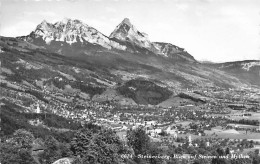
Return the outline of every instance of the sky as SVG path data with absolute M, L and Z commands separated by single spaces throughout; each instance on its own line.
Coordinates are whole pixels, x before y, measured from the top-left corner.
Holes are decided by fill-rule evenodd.
M 0 35 L 13 37 L 27 35 L 36 28 L 36 26 L 44 20 L 53 23 L 60 21 L 65 18 L 78 19 L 91 26 L 108 36 L 121 21 L 125 18 L 129 18 L 132 24 L 140 31 L 146 33 L 151 41 L 164 42 L 168 42 L 183 48 L 200 61 L 224 62 L 242 60 L 260 60 L 260 0 L 0 0 Z

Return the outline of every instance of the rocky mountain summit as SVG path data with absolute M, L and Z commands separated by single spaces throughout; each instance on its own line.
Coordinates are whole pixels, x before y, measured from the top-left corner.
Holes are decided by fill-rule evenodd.
M 174 60 L 179 60 L 191 62 L 196 62 L 193 56 L 192 56 L 182 48 L 169 43 L 151 42 L 148 37 L 148 35 L 142 32 L 138 31 L 136 27 L 132 24 L 128 18 L 125 18 L 115 29 L 110 35 L 109 38 L 94 28 L 79 20 L 75 19 L 76 20 L 66 18 L 61 21 L 59 21 L 53 24 L 46 21 L 42 21 L 36 28 L 36 29 L 26 36 L 18 37 L 18 38 L 36 45 L 41 46 L 56 52 L 65 55 L 72 54 L 82 54 L 87 53 L 85 49 L 91 50 L 96 49 L 110 50 L 117 51 L 125 51 L 133 53 L 155 55 L 163 57 L 168 57 L 176 59 Z
M 106 36 L 94 28 L 89 26 L 86 24 L 78 20 L 74 20 L 66 18 L 61 21 L 57 22 L 53 24 L 49 23 L 45 20 L 38 25 L 35 30 L 28 35 L 29 36 L 21 37 L 21 38 L 25 40 L 33 42 L 34 40 L 35 39 L 40 38 L 45 41 L 46 44 L 50 44 L 54 41 L 59 42 L 65 42 L 69 44 L 70 45 L 74 43 L 85 43 L 85 44 L 89 43 L 99 45 L 105 48 L 110 49 L 115 48 L 120 50 L 124 50 L 127 48 L 124 46 L 122 46 L 115 42 L 111 40 Z
M 111 38 L 115 38 L 119 40 L 124 41 L 131 42 L 141 47 L 147 48 L 148 49 L 154 52 L 158 51 L 159 53 L 158 49 L 155 48 L 152 42 L 148 39 L 148 35 L 145 33 L 138 31 L 136 27 L 133 25 L 132 24 L 128 18 L 125 18 L 115 29 L 110 35 L 109 37 Z

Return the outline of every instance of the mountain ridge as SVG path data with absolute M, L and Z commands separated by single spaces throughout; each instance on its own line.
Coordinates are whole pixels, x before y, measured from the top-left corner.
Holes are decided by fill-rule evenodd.
M 45 20 L 40 23 L 36 28 L 34 31 L 32 31 L 29 35 L 20 37 L 19 38 L 24 40 L 29 41 L 35 38 L 39 38 L 42 37 L 42 40 L 46 42 L 46 44 L 50 44 L 51 41 L 56 41 L 65 42 L 71 45 L 73 43 L 79 42 L 83 44 L 84 42 L 88 42 L 90 43 L 99 45 L 108 49 L 116 48 L 117 49 L 121 50 L 125 50 L 125 47 L 121 46 L 117 43 L 112 41 L 106 36 L 94 28 L 76 19 L 74 20 L 67 18 L 66 18 L 61 21 L 59 21 L 53 24 L 49 23 Z
M 94 28 L 81 21 L 76 19 L 64 18 L 63 20 L 52 24 L 44 20 L 38 25 L 37 25 L 36 29 L 26 36 L 16 37 L 19 39 L 35 44 L 35 45 L 47 47 L 61 54 L 66 54 L 66 50 L 62 49 L 69 49 L 64 47 L 64 42 L 66 46 L 77 47 L 83 47 L 91 48 L 99 46 L 109 50 L 122 51 L 127 51 L 133 53 L 142 53 L 164 57 L 168 57 L 190 62 L 196 62 L 195 58 L 191 55 L 187 53 L 184 49 L 176 46 L 170 43 L 165 43 L 170 45 L 170 51 L 165 49 L 161 49 L 164 43 L 156 42 L 152 42 L 148 39 L 148 35 L 144 33 L 139 32 L 135 26 L 131 24 L 130 20 L 126 18 L 120 23 L 110 35 L 109 37 L 100 32 Z M 77 52 L 83 54 L 84 50 Z M 76 48 L 74 48 L 74 53 L 77 53 Z

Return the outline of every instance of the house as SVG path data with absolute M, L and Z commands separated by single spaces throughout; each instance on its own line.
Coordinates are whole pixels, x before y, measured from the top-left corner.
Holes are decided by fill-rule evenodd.
M 171 126 L 170 126 L 166 129 L 166 133 L 171 135 L 175 138 L 177 138 L 177 133 L 175 129 L 171 129 Z
M 128 128 L 127 127 L 123 125 L 121 129 L 122 130 L 127 130 Z
M 65 157 L 67 158 L 62 158 L 54 162 L 53 164 L 72 164 L 73 162 L 73 158 L 69 158 Z
M 154 132 L 157 134 L 162 133 L 162 129 L 156 128 L 158 129 L 154 129 Z
M 154 125 L 158 122 L 154 121 L 147 121 L 146 120 L 145 125 Z
M 158 136 L 158 134 L 162 133 L 162 129 L 158 128 L 154 129 L 151 127 L 146 127 L 146 133 L 150 133 L 151 136 L 154 137 Z

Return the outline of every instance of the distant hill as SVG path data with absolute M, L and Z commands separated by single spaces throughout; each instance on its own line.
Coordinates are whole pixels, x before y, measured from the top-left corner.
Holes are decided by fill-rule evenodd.
M 240 79 L 245 83 L 251 84 L 255 85 L 260 86 L 260 60 L 247 60 L 243 61 L 238 61 L 222 63 L 211 63 L 206 65 L 220 70 L 222 70 Z
M 167 99 L 171 96 L 172 93 L 166 88 L 161 87 L 150 81 L 139 79 L 134 79 L 136 80 L 131 80 L 127 82 L 122 86 L 118 87 L 118 89 L 119 93 L 129 98 L 131 98 L 138 104 L 149 104 L 156 105 L 161 102 Z

